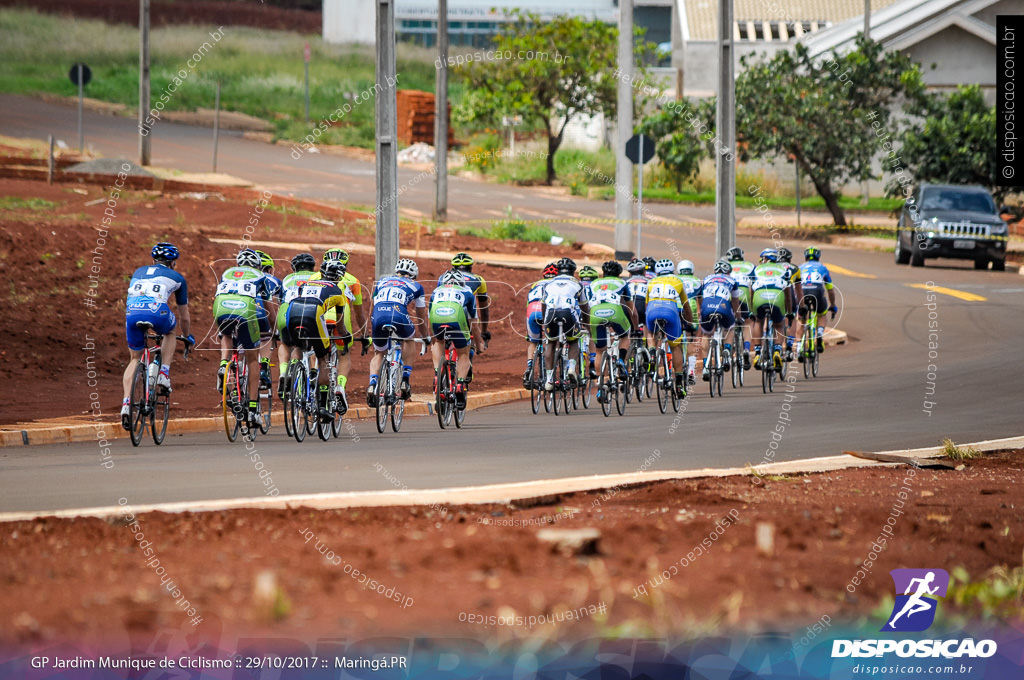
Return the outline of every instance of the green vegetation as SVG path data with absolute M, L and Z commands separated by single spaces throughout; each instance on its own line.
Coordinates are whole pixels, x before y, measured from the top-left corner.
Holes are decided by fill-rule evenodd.
M 348 102 L 352 109 L 318 139 L 322 143 L 373 147 L 374 97 L 357 104 L 351 98 L 369 89 L 376 82 L 372 49 L 326 44 L 318 36 L 229 26 L 218 43 L 208 35 L 217 27 L 177 26 L 153 29 L 151 52 L 152 94 L 154 103 L 181 68 L 188 72 L 187 61 L 204 42 L 211 44 L 205 55 L 168 101 L 165 110 L 184 111 L 213 107 L 217 79 L 222 81 L 221 108 L 262 118 L 274 125 L 277 137 L 298 140 L 310 134 L 314 126 Z M 80 60 L 91 67 L 94 77 L 85 90 L 85 96 L 138 108 L 138 29 L 123 25 L 109 25 L 99 21 L 47 15 L 24 9 L 1 9 L 0 14 L 0 58 L 6 66 L 0 73 L 0 92 L 27 94 L 42 92 L 68 96 L 78 95 L 67 75 L 72 64 Z M 433 91 L 435 72 L 430 51 L 402 44 L 398 49 L 397 68 L 400 88 Z M 303 46 L 308 40 L 312 53 L 310 67 L 311 123 L 304 122 Z M 453 106 L 462 90 L 453 86 Z
M 948 437 L 942 441 L 942 454 L 949 459 L 956 461 L 961 461 L 978 457 L 982 455 L 980 451 L 971 447 L 965 448 L 959 447 Z
M 510 211 L 507 219 L 495 222 L 490 228 L 474 227 L 467 227 L 459 229 L 457 233 L 463 235 L 502 240 L 514 240 L 530 242 L 550 242 L 551 238 L 558 235 L 548 224 L 529 224 L 517 216 L 513 217 Z M 573 239 L 564 236 L 566 243 L 572 243 Z
M 14 196 L 4 196 L 0 198 L 0 210 L 32 210 L 36 211 L 53 209 L 58 207 L 58 203 L 37 197 L 25 198 Z

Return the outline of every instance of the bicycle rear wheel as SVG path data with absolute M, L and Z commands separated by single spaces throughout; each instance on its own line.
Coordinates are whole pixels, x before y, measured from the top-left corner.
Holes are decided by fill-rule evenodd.
M 619 370 L 617 357 L 614 357 L 611 363 L 612 369 L 615 375 L 614 389 L 616 410 L 619 416 L 624 415 L 628 396 L 630 392 L 628 376 L 623 376 Z
M 292 434 L 297 442 L 301 443 L 305 438 L 307 434 L 309 415 L 307 408 L 307 391 L 309 386 L 305 362 L 294 364 L 290 372 L 290 385 L 286 388 L 291 397 L 288 410 L 285 415 L 286 419 L 290 420 L 292 424 Z
M 446 429 L 451 419 L 451 405 L 448 399 L 448 394 L 450 387 L 447 367 L 443 363 L 437 377 L 437 386 L 435 396 L 435 410 L 438 420 L 441 429 Z
M 133 380 L 130 397 L 129 414 L 129 432 L 132 444 L 136 447 L 140 445 L 146 423 L 144 414 L 148 400 L 147 392 L 148 368 L 140 359 Z
M 332 437 L 334 415 L 334 397 L 332 392 L 329 392 L 326 402 L 326 410 L 329 414 L 329 418 L 324 418 L 320 411 L 320 391 L 318 386 L 317 391 L 317 433 L 319 438 L 324 442 L 329 441 Z
M 813 334 L 814 340 L 812 345 L 811 370 L 813 376 L 817 377 L 819 373 L 820 354 L 817 349 L 817 330 L 815 329 Z
M 594 385 L 595 379 L 590 377 L 590 369 L 588 365 L 579 387 L 582 405 L 584 409 L 588 409 L 592 402 L 592 398 L 594 390 Z
M 811 359 L 811 352 L 814 348 L 812 344 L 811 335 L 809 328 L 806 324 L 802 336 L 802 340 L 799 349 L 799 353 L 802 360 L 804 378 L 809 380 L 811 371 L 810 363 Z M 810 317 L 807 322 L 810 323 Z
M 258 391 L 259 413 L 259 417 L 258 421 L 259 429 L 262 434 L 267 434 L 271 425 L 271 413 L 273 397 L 273 386 L 264 388 L 261 383 Z
M 601 405 L 603 416 L 608 417 L 611 413 L 611 393 L 612 385 L 611 362 L 607 352 L 601 361 L 601 370 L 599 374 L 599 390 L 601 394 Z
M 236 365 L 233 361 L 226 365 L 223 379 L 222 396 L 222 405 L 224 428 L 230 443 L 237 440 L 241 425 L 237 415 L 237 409 L 239 409 L 236 369 Z
M 531 408 L 533 413 L 538 414 L 544 397 L 543 386 L 544 364 L 542 351 L 538 349 L 534 354 L 533 361 L 528 379 L 529 381 L 531 400 Z
M 564 369 L 564 361 L 561 351 L 558 351 L 555 356 L 553 380 L 554 384 L 553 395 L 553 411 L 556 416 L 559 415 L 562 398 L 561 392 L 564 391 L 564 382 L 565 378 Z
M 663 368 L 667 368 L 667 364 L 665 358 L 665 353 L 663 349 L 657 348 L 655 358 L 656 373 L 654 381 L 659 409 L 662 414 L 667 413 L 668 403 L 670 398 L 666 388 L 667 381 L 664 376 L 659 375 Z
M 292 407 L 294 400 L 294 395 L 292 387 L 293 366 L 288 364 L 284 374 L 285 386 L 282 396 L 282 402 L 283 418 L 287 437 L 294 437 L 294 426 L 292 416 L 293 412 Z
M 390 356 L 387 356 L 380 372 L 377 388 L 377 395 L 375 411 L 376 419 L 376 426 L 379 433 L 384 433 L 387 425 L 389 404 L 388 401 L 391 397 L 394 387 L 390 384 L 391 372 L 391 365 Z
M 152 436 L 155 444 L 160 445 L 164 440 L 169 419 L 170 395 L 164 388 L 156 387 L 156 393 L 151 395 L 150 427 Z
M 733 344 L 729 351 L 731 367 L 730 374 L 731 383 L 733 388 L 737 388 L 738 386 L 739 375 L 742 359 L 742 354 L 737 350 L 735 338 Z
M 464 425 L 467 408 L 458 408 L 455 396 L 455 389 L 452 389 L 450 407 L 457 428 L 461 428 Z M 450 384 L 457 384 L 457 375 L 456 364 L 454 361 L 449 364 Z

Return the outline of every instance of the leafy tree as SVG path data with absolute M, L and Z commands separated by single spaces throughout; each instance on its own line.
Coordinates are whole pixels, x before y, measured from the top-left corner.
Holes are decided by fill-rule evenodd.
M 820 194 L 838 226 L 846 226 L 845 214 L 839 204 L 839 187 L 851 180 L 863 180 L 872 177 L 872 160 L 882 151 L 885 142 L 896 134 L 891 108 L 906 101 L 910 102 L 924 95 L 919 67 L 904 53 L 897 51 L 885 52 L 879 44 L 860 35 L 854 51 L 813 59 L 803 44 L 778 52 L 769 60 L 759 57 L 740 59 L 744 69 L 736 81 L 737 137 L 741 160 L 785 155 L 798 164 Z
M 639 126 L 638 132 L 648 135 L 656 140 L 658 158 L 675 184 L 676 193 L 682 192 L 682 183 L 697 173 L 701 159 L 707 156 L 705 144 L 699 137 L 697 132 L 685 118 L 683 107 L 677 107 L 672 104 L 644 119 Z
M 503 24 L 490 50 L 474 53 L 485 57 L 464 65 L 468 87 L 463 120 L 498 124 L 503 116 L 520 115 L 528 123 L 545 131 L 547 136 L 546 183 L 550 185 L 556 178 L 554 156 L 562 142 L 567 124 L 577 117 L 604 114 L 607 119 L 614 118 L 616 107 L 616 87 L 617 28 L 597 20 L 586 21 L 578 17 L 560 16 L 543 23 L 537 15 L 516 10 L 509 13 L 510 21 Z M 651 48 L 647 42 L 637 46 L 638 55 Z M 646 73 L 643 67 L 637 67 L 637 77 L 642 78 Z
M 1000 185 L 995 106 L 986 106 L 980 85 L 960 86 L 949 95 L 933 94 L 919 100 L 908 110 L 919 118 L 905 131 L 899 157 L 917 181 L 956 184 L 979 184 L 990 188 L 998 201 L 1002 201 L 1006 194 L 1021 189 Z M 896 195 L 900 182 L 893 179 L 888 188 L 889 195 Z

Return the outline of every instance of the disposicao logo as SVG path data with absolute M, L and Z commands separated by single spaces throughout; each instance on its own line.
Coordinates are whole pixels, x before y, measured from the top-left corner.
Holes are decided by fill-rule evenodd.
M 888 621 L 880 630 L 884 632 L 896 631 L 903 632 L 920 632 L 930 627 L 934 621 L 938 603 L 936 597 L 945 597 L 949 583 L 949 573 L 942 569 L 895 569 L 890 572 L 895 585 L 896 597 L 892 612 Z

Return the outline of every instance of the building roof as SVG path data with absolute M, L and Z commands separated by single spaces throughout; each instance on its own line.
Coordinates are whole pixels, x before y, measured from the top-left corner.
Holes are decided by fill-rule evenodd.
M 863 15 L 864 0 L 734 0 L 734 38 L 738 40 L 780 40 L 784 42 Z M 681 22 L 684 28 L 684 40 L 718 40 L 718 0 L 679 0 L 682 11 Z M 898 0 L 871 0 L 872 14 L 893 4 Z

